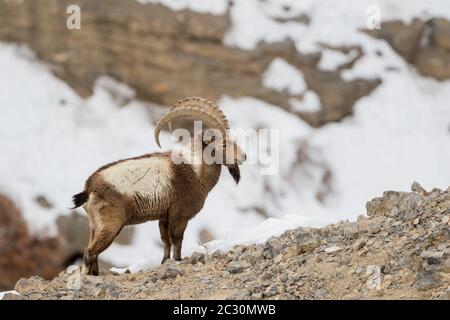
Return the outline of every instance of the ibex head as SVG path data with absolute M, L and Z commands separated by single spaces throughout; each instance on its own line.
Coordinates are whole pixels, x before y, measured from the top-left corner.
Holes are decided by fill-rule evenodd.
M 231 135 L 228 121 L 221 109 L 217 105 L 210 101 L 199 97 L 188 97 L 177 102 L 158 122 L 155 129 L 155 140 L 160 147 L 159 136 L 160 132 L 167 123 L 171 129 L 171 124 L 174 120 L 189 118 L 202 123 L 201 142 L 201 151 L 203 152 L 202 161 L 207 164 L 212 164 L 225 165 L 237 184 L 240 179 L 240 174 L 239 165 L 243 164 L 246 159 L 246 154 L 239 146 Z M 191 140 L 194 144 L 198 137 L 194 137 L 195 138 Z

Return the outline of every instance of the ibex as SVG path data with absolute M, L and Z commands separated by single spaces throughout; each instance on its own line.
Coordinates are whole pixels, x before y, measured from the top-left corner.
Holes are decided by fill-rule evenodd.
M 103 166 L 93 173 L 86 181 L 84 191 L 73 196 L 74 208 L 83 206 L 88 215 L 90 223 L 90 241 L 84 252 L 82 274 L 99 275 L 98 255 L 108 247 L 125 225 L 137 224 L 152 220 L 159 220 L 160 235 L 164 250 L 162 263 L 170 258 L 173 245 L 173 259 L 181 261 L 181 254 L 183 235 L 189 220 L 201 210 L 208 194 L 218 181 L 222 165 L 226 166 L 237 184 L 240 179 L 239 165 L 246 161 L 246 155 L 230 135 L 228 121 L 219 107 L 210 101 L 197 97 L 189 97 L 179 101 L 157 122 L 154 134 L 159 147 L 159 134 L 164 126 L 176 120 L 188 118 L 201 121 L 204 127 L 218 131 L 220 138 L 213 141 L 224 156 L 218 162 L 205 161 L 202 152 L 212 144 L 211 139 L 205 139 L 206 131 L 192 139 L 186 152 L 182 153 L 182 163 L 173 162 L 172 152 L 146 154 L 141 156 L 117 161 Z M 232 157 L 230 162 L 230 150 L 232 150 Z

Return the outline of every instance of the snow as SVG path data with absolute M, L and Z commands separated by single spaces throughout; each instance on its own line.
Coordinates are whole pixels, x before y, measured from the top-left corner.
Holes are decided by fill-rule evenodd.
M 433 16 L 450 17 L 450 7 L 445 0 L 424 1 L 420 0 L 333 0 L 268 0 L 264 1 L 254 0 L 236 0 L 230 10 L 233 26 L 224 40 L 227 45 L 239 47 L 245 49 L 253 49 L 262 41 L 271 42 L 278 41 L 288 38 L 295 42 L 298 50 L 306 53 L 320 50 L 320 44 L 325 43 L 332 45 L 350 45 L 359 44 L 368 36 L 358 30 L 366 27 L 373 17 L 373 11 L 367 9 L 375 7 L 382 21 L 397 19 L 409 22 L 415 17 L 425 19 L 425 20 Z M 309 15 L 311 21 L 307 26 L 299 22 L 290 21 L 286 23 L 274 21 L 273 17 L 291 17 L 302 14 Z M 291 9 L 287 13 L 283 7 L 287 6 Z
M 325 71 L 335 71 L 339 67 L 349 62 L 357 56 L 357 50 L 351 50 L 348 54 L 335 50 L 327 49 L 323 49 L 321 58 L 318 65 L 319 69 Z
M 303 98 L 300 102 L 299 100 L 295 98 L 291 98 L 290 103 L 292 107 L 292 111 L 297 112 L 315 112 L 320 111 L 321 107 L 321 104 L 319 96 L 313 91 L 312 90 L 308 90 L 303 94 Z
M 198 251 L 226 250 L 235 244 L 260 242 L 297 226 L 320 226 L 342 219 L 354 219 L 365 212 L 365 202 L 387 190 L 407 190 L 415 179 L 426 188 L 446 188 L 450 180 L 450 107 L 450 81 L 440 82 L 419 75 L 383 41 L 374 39 L 357 30 L 366 24 L 366 10 L 369 5 L 379 5 L 382 19 L 400 18 L 409 21 L 412 17 L 436 15 L 450 17 L 450 8 L 445 1 L 310 1 L 236 1 L 231 10 L 233 24 L 224 41 L 227 45 L 250 49 L 260 41 L 275 41 L 290 37 L 301 52 L 322 50 L 320 66 L 326 70 L 333 70 L 350 58 L 333 54 L 320 46 L 321 42 L 333 45 L 361 45 L 365 54 L 351 69 L 343 72 L 344 79 L 380 77 L 383 83 L 371 94 L 359 100 L 354 107 L 354 115 L 338 123 L 330 123 L 317 130 L 284 110 L 253 98 L 232 98 L 224 95 L 220 102 L 233 128 L 272 128 L 273 139 L 260 134 L 258 142 L 271 144 L 272 156 L 268 164 L 248 164 L 241 167 L 242 181 L 237 187 L 226 170 L 206 201 L 204 209 L 190 222 L 185 235 L 183 255 Z M 71 196 L 83 189 L 84 180 L 98 167 L 115 160 L 158 150 L 153 137 L 153 126 L 151 120 L 159 106 L 136 100 L 132 89 L 109 78 L 100 78 L 91 97 L 83 100 L 66 84 L 51 74 L 47 66 L 37 61 L 27 49 L 16 45 L 0 44 L 0 190 L 14 199 L 28 222 L 31 231 L 40 236 L 55 235 L 54 217 L 69 212 Z M 114 244 L 101 255 L 119 269 L 129 265 L 132 272 L 159 263 L 162 253 L 157 222 L 137 225 L 131 246 Z M 307 89 L 302 74 L 282 59 L 274 59 L 261 82 L 273 90 L 286 90 L 292 94 L 303 94 L 303 100 L 293 101 L 294 111 L 313 112 L 320 109 L 320 101 L 315 93 Z M 164 1 L 160 2 L 178 10 L 188 8 L 217 15 L 227 9 L 224 1 Z M 293 16 L 304 13 L 311 17 L 310 26 L 295 22 L 277 23 L 272 17 Z M 325 166 L 332 172 L 330 190 L 320 202 L 315 195 L 324 187 L 321 181 Z M 218 239 L 205 245 L 197 244 L 199 231 L 206 228 Z M 52 209 L 41 208 L 33 199 L 42 194 L 54 205 Z M 250 162 L 258 157 L 254 144 L 246 144 Z M 163 149 L 171 147 L 170 135 L 161 136 Z M 245 131 L 236 131 L 238 141 L 246 142 Z M 299 150 L 308 155 L 300 164 L 297 159 Z M 293 7 L 289 13 L 283 11 L 282 4 Z
M 306 83 L 302 73 L 298 69 L 291 65 L 281 58 L 275 58 L 271 63 L 266 71 L 263 76 L 263 85 L 274 90 L 283 92 L 284 91 L 288 92 L 291 95 L 301 94 L 307 88 Z

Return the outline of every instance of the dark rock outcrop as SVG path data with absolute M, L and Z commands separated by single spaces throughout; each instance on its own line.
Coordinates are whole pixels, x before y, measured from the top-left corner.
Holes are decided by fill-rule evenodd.
M 402 21 L 390 21 L 382 23 L 381 28 L 372 30 L 366 32 L 375 37 L 386 40 L 396 52 L 400 54 L 404 59 L 415 67 L 418 71 L 424 75 L 436 78 L 438 80 L 445 80 L 450 79 L 450 21 L 443 18 L 434 18 L 427 21 L 415 19 L 408 25 Z
M 42 240 L 34 238 L 29 234 L 27 226 L 20 212 L 12 201 L 4 195 L 0 195 L 0 290 L 7 290 L 13 288 L 16 281 L 22 277 L 27 277 L 33 275 L 38 275 L 50 279 L 57 275 L 64 267 L 64 256 L 63 251 L 57 239 L 50 239 Z

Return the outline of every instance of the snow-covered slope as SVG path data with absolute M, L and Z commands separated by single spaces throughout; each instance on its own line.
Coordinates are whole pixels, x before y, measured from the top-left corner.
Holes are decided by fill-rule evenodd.
M 317 50 L 319 41 L 337 45 L 360 44 L 366 54 L 352 69 L 343 74 L 349 80 L 356 76 L 381 78 L 383 82 L 373 93 L 357 102 L 353 117 L 315 129 L 285 111 L 252 98 L 235 99 L 224 96 L 220 102 L 233 128 L 274 128 L 279 132 L 279 171 L 273 175 L 262 175 L 258 165 L 243 165 L 241 184 L 237 187 L 226 171 L 217 186 L 210 195 L 202 212 L 191 221 L 185 235 L 184 254 L 201 249 L 197 244 L 199 231 L 206 228 L 218 239 L 206 246 L 208 250 L 225 249 L 236 243 L 259 242 L 297 225 L 318 226 L 341 219 L 354 219 L 359 214 L 364 214 L 366 201 L 388 189 L 407 190 L 414 179 L 426 187 L 448 187 L 450 179 L 450 106 L 450 83 L 427 79 L 417 74 L 385 42 L 371 38 L 356 29 L 365 26 L 367 6 L 376 4 L 380 6 L 382 19 L 397 17 L 406 19 L 426 15 L 450 15 L 450 7 L 443 1 L 264 1 L 236 1 L 232 9 L 233 26 L 224 42 L 249 49 L 262 39 L 270 41 L 290 37 L 301 51 Z M 54 217 L 67 213 L 72 195 L 82 190 L 85 178 L 99 166 L 114 160 L 158 150 L 153 138 L 150 110 L 158 107 L 131 99 L 123 108 L 111 96 L 100 81 L 90 99 L 82 100 L 71 88 L 51 74 L 48 68 L 36 61 L 26 49 L 13 45 L 0 44 L 0 192 L 11 196 L 20 207 L 32 230 L 39 236 L 51 235 L 55 232 Z M 118 266 L 134 264 L 134 269 L 160 261 L 161 253 L 157 223 L 151 222 L 138 226 L 131 246 L 112 245 L 102 256 Z M 279 67 L 286 71 L 290 66 L 281 61 L 266 73 L 265 84 L 280 89 L 288 89 L 301 92 L 306 89 L 300 72 L 282 72 L 285 81 L 280 81 Z M 161 1 L 167 3 L 178 3 L 177 10 L 186 7 L 218 14 L 227 7 L 215 0 L 217 7 L 202 10 L 200 1 Z M 322 202 L 315 196 L 321 187 L 321 174 L 325 167 L 330 167 L 332 175 L 330 190 Z M 302 13 L 308 14 L 312 20 L 309 26 L 294 22 L 282 23 L 274 22 L 269 16 L 289 16 Z M 329 69 L 346 60 L 325 53 L 320 64 Z M 43 209 L 33 199 L 42 193 L 55 206 L 51 209 Z M 306 161 L 297 164 L 297 152 L 302 146 L 309 156 Z M 259 208 L 272 218 L 267 220 L 253 209 Z M 287 13 L 280 8 L 287 3 L 293 8 Z M 167 134 L 163 139 L 163 146 L 171 146 Z

